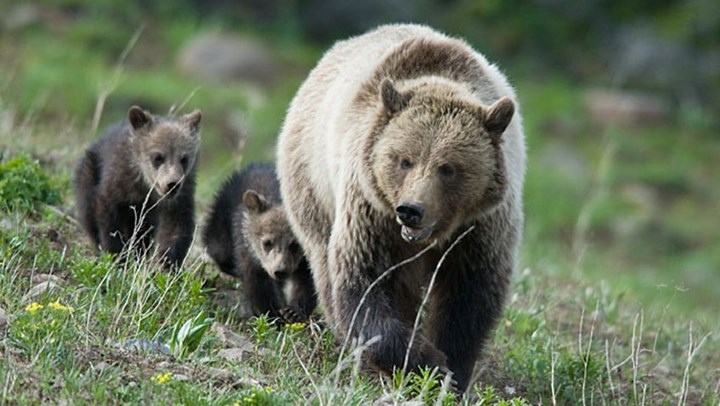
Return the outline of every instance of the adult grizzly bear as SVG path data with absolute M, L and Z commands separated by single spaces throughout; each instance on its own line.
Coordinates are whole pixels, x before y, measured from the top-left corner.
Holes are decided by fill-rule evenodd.
M 388 372 L 403 365 L 422 293 L 443 253 L 463 232 L 474 226 L 443 262 L 432 290 L 423 333 L 415 334 L 407 361 L 410 368 L 428 366 L 451 370 L 460 390 L 466 388 L 483 344 L 501 316 L 516 262 L 523 223 L 521 192 L 525 169 L 525 146 L 515 94 L 501 72 L 467 44 L 419 25 L 389 25 L 336 44 L 321 60 L 298 91 L 288 111 L 278 146 L 278 171 L 289 220 L 308 257 L 325 315 L 339 333 L 366 339 L 381 336 L 364 354 L 374 368 Z M 429 252 L 396 270 L 370 289 L 373 282 L 389 268 L 419 252 L 429 244 L 435 244 Z

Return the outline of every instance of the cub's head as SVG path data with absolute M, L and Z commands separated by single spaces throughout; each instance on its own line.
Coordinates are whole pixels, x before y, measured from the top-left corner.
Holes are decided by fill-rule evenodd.
M 247 190 L 243 196 L 243 203 L 247 209 L 244 214 L 243 229 L 245 239 L 254 255 L 271 278 L 280 281 L 284 280 L 299 268 L 304 256 L 303 252 L 292 231 L 288 222 L 284 208 L 281 204 L 272 205 L 262 196 L 253 190 Z
M 514 103 L 505 96 L 490 106 L 478 104 L 463 89 L 441 80 L 420 84 L 400 92 L 391 81 L 386 79 L 382 82 L 380 92 L 384 111 L 387 121 L 377 134 L 370 156 L 374 180 L 387 212 L 395 216 L 401 236 L 408 242 L 419 242 L 435 240 L 446 241 L 464 222 L 475 219 L 496 206 L 502 199 L 506 190 L 506 169 L 501 149 L 502 137 L 514 114 Z
M 201 112 L 197 109 L 191 113 L 178 117 L 163 117 L 153 115 L 139 107 L 134 106 L 129 109 L 128 116 L 132 131 L 131 139 L 135 163 L 139 167 L 145 181 L 160 197 L 171 198 L 182 188 L 183 183 L 194 168 L 199 149 Z

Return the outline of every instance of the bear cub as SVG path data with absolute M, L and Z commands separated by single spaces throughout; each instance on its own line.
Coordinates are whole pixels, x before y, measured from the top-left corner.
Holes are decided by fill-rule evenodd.
M 316 306 L 317 301 L 309 267 L 302 250 L 290 228 L 280 196 L 279 186 L 274 165 L 267 163 L 253 163 L 244 169 L 233 173 L 222 186 L 213 203 L 203 234 L 203 241 L 210 256 L 224 273 L 240 278 L 254 314 L 258 315 L 266 313 L 273 318 L 281 318 L 289 322 L 306 321 Z
M 194 196 L 197 160 L 200 141 L 200 109 L 179 117 L 157 116 L 136 106 L 129 108 L 127 119 L 109 128 L 82 156 L 76 169 L 74 183 L 79 221 L 95 244 L 105 251 L 118 254 L 131 247 L 142 254 L 149 249 L 154 239 L 159 253 L 165 265 L 179 266 L 185 258 L 192 241 L 195 227 L 194 214 Z

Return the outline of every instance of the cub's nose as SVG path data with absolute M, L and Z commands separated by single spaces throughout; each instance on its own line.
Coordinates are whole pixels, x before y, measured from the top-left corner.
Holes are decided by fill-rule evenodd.
M 284 281 L 289 276 L 289 272 L 287 270 L 283 269 L 275 271 L 274 276 L 276 280 L 280 281 Z
M 422 220 L 424 213 L 424 208 L 416 204 L 408 203 L 403 203 L 396 207 L 396 213 L 399 220 L 405 225 L 410 226 L 414 226 L 419 224 Z
M 166 186 L 166 190 L 168 194 L 172 194 L 175 193 L 178 186 L 178 182 L 168 182 Z

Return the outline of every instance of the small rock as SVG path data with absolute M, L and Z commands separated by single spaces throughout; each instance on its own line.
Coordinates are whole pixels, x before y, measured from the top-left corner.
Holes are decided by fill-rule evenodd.
M 270 53 L 263 45 L 244 37 L 216 34 L 205 34 L 192 39 L 181 51 L 178 58 L 180 69 L 186 74 L 201 78 L 220 82 L 228 80 L 237 79 L 263 83 L 267 83 L 273 80 L 277 73 L 277 65 Z
M 182 374 L 173 374 L 172 378 L 177 381 L 188 381 L 190 380 L 189 376 Z
M 0 331 L 4 329 L 7 326 L 8 322 L 5 312 L 3 308 L 0 308 Z
M 47 281 L 39 283 L 30 289 L 22 298 L 22 302 L 27 303 L 31 302 L 35 300 L 48 293 L 54 292 L 61 287 L 56 283 L 51 280 L 47 280 Z
M 215 334 L 223 345 L 228 348 L 240 348 L 247 349 L 252 351 L 254 349 L 254 345 L 249 339 L 234 332 L 225 324 L 215 322 L 211 327 L 211 331 Z
M 210 367 L 208 370 L 209 377 L 215 380 L 228 381 L 235 379 L 235 374 L 229 370 L 225 369 Z
M 93 365 L 92 368 L 93 370 L 98 372 L 102 372 L 106 369 L 110 367 L 110 366 L 107 362 L 103 361 Z
M 407 401 L 399 401 L 394 398 L 392 394 L 386 393 L 371 404 L 374 406 L 425 406 L 425 402 L 413 400 Z
M 601 125 L 613 124 L 630 125 L 643 125 L 663 123 L 669 121 L 670 107 L 666 100 L 655 95 L 635 92 L 628 92 L 604 90 L 592 90 L 585 97 L 585 105 L 591 119 Z
M 13 225 L 9 220 L 2 218 L 4 219 L 0 220 L 0 228 L 2 228 L 6 230 L 11 230 L 13 229 Z
M 61 286 L 65 283 L 64 279 L 55 275 L 43 273 L 39 274 L 37 274 L 33 275 L 32 280 L 33 283 L 37 284 L 49 281 L 53 282 L 60 286 Z
M 130 339 L 119 342 L 110 342 L 110 344 L 118 348 L 129 350 L 133 350 L 141 353 L 169 355 L 170 351 L 169 347 L 165 344 L 157 341 L 153 341 L 145 339 Z
M 228 361 L 243 362 L 247 361 L 253 356 L 253 352 L 243 348 L 226 348 L 218 351 L 218 356 Z
M 170 369 L 171 365 L 172 366 L 170 362 L 166 361 L 160 361 L 156 366 L 156 368 L 161 370 L 166 369 Z

